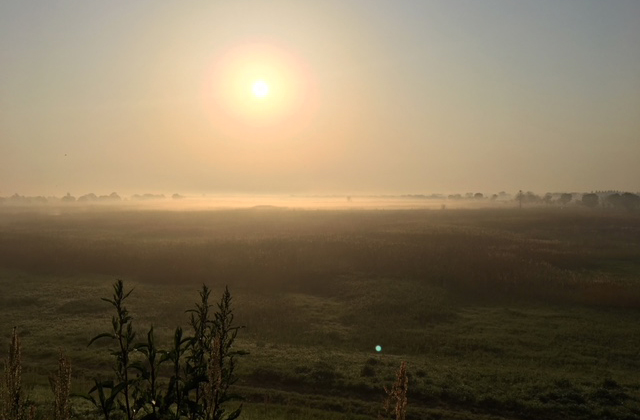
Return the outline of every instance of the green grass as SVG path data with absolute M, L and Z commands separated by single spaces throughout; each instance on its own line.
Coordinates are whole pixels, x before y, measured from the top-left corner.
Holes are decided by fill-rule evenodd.
M 127 306 L 141 335 L 153 323 L 160 343 L 167 343 L 177 325 L 187 326 L 186 309 L 193 307 L 201 281 L 212 285 L 214 301 L 228 283 L 233 296 L 238 323 L 245 325 L 236 344 L 251 354 L 240 359 L 238 389 L 248 400 L 242 419 L 375 418 L 401 360 L 409 362 L 409 418 L 493 419 L 640 418 L 640 230 L 640 218 L 637 214 L 548 210 L 362 211 L 322 211 L 254 210 L 182 213 L 166 212 L 92 211 L 50 216 L 43 214 L 2 214 L 0 233 L 0 334 L 7 347 L 12 325 L 18 327 L 24 343 L 25 380 L 32 388 L 32 397 L 44 406 L 50 397 L 46 377 L 55 369 L 58 348 L 63 348 L 72 361 L 74 391 L 86 392 L 93 375 L 110 373 L 111 363 L 106 343 L 86 348 L 89 339 L 110 326 L 110 306 L 98 298 L 109 295 L 116 275 L 135 289 Z M 87 417 L 89 408 L 78 403 L 76 411 Z

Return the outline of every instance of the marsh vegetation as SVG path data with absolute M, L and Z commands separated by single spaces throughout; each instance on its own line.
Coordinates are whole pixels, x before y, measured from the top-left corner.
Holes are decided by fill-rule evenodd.
M 9 348 L 12 326 L 16 326 L 23 344 L 23 386 L 38 407 L 49 406 L 53 398 L 47 378 L 55 369 L 61 348 L 72 365 L 72 392 L 85 393 L 94 385 L 93 377 L 113 374 L 109 340 L 98 340 L 88 348 L 88 340 L 110 328 L 111 308 L 99 299 L 108 295 L 116 278 L 135 289 L 127 304 L 141 340 L 152 324 L 158 346 L 169 347 L 177 326 L 189 324 L 189 310 L 205 283 L 219 296 L 227 285 L 234 296 L 235 323 L 246 326 L 233 345 L 251 354 L 241 359 L 233 391 L 245 399 L 241 419 L 374 419 L 380 414 L 386 390 L 396 381 L 397 368 L 406 360 L 408 419 L 567 419 L 640 419 L 640 217 L 636 212 L 581 208 L 558 208 L 423 210 L 327 210 L 260 208 L 235 210 L 175 211 L 102 208 L 69 209 L 53 214 L 47 211 L 5 211 L 0 219 L 0 329 L 3 353 Z M 96 410 L 79 399 L 72 399 L 72 415 L 89 419 Z

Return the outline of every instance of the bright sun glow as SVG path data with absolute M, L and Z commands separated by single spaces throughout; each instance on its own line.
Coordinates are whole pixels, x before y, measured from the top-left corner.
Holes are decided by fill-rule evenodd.
M 259 98 L 263 98 L 267 96 L 269 93 L 269 86 L 266 82 L 262 80 L 259 80 L 254 82 L 252 86 L 252 90 L 254 95 Z
M 315 90 L 310 70 L 299 57 L 272 45 L 254 43 L 238 45 L 217 56 L 210 70 L 203 98 L 208 109 L 208 115 L 218 131 L 228 138 L 241 139 L 246 143 L 248 139 L 283 138 L 290 138 L 308 124 L 315 111 Z

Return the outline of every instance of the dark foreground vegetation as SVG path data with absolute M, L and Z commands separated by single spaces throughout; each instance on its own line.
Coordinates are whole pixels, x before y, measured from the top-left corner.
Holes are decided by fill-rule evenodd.
M 184 309 L 192 306 L 194 294 L 206 282 L 217 294 L 228 284 L 234 293 L 236 323 L 247 326 L 234 345 L 250 354 L 237 366 L 238 381 L 232 389 L 246 400 L 240 419 L 376 418 L 399 365 L 405 360 L 409 386 L 407 418 L 488 419 L 640 419 L 640 216 L 636 212 L 581 208 L 442 210 L 319 211 L 264 209 L 195 212 L 88 210 L 9 212 L 0 215 L 0 329 L 8 348 L 12 326 L 17 326 L 23 342 L 24 382 L 33 401 L 43 406 L 53 399 L 46 379 L 55 369 L 60 347 L 72 363 L 72 391 L 85 394 L 95 383 L 93 377 L 113 375 L 109 340 L 98 340 L 87 349 L 88 340 L 110 326 L 111 311 L 100 299 L 118 277 L 136 289 L 127 307 L 140 326 L 154 325 L 155 340 L 167 349 L 175 336 L 176 326 L 190 323 Z M 72 415 L 87 419 L 96 411 L 79 399 L 72 399 Z

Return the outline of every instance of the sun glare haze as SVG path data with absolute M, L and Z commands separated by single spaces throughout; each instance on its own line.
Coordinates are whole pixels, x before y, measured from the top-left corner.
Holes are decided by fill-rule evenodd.
M 215 57 L 203 91 L 205 107 L 211 128 L 238 145 L 262 144 L 267 143 L 272 147 L 285 148 L 291 137 L 303 133 L 313 112 L 312 94 L 313 76 L 306 67 L 303 58 L 273 44 L 255 43 L 248 43 L 234 46 Z M 267 155 L 262 155 L 265 159 L 270 160 Z M 272 87 L 276 87 L 277 91 L 273 91 Z
M 491 1 L 355 1 L 297 2 L 292 0 L 183 3 L 179 2 L 86 2 L 81 5 L 37 0 L 34 7 L 13 0 L 0 4 L 0 57 L 4 71 L 0 86 L 2 196 L 15 193 L 60 195 L 101 189 L 123 193 L 145 191 L 205 193 L 366 193 L 385 194 L 478 191 L 636 189 L 633 179 L 640 179 L 639 157 L 640 67 L 640 3 L 632 1 L 597 2 L 580 0 L 527 2 Z

